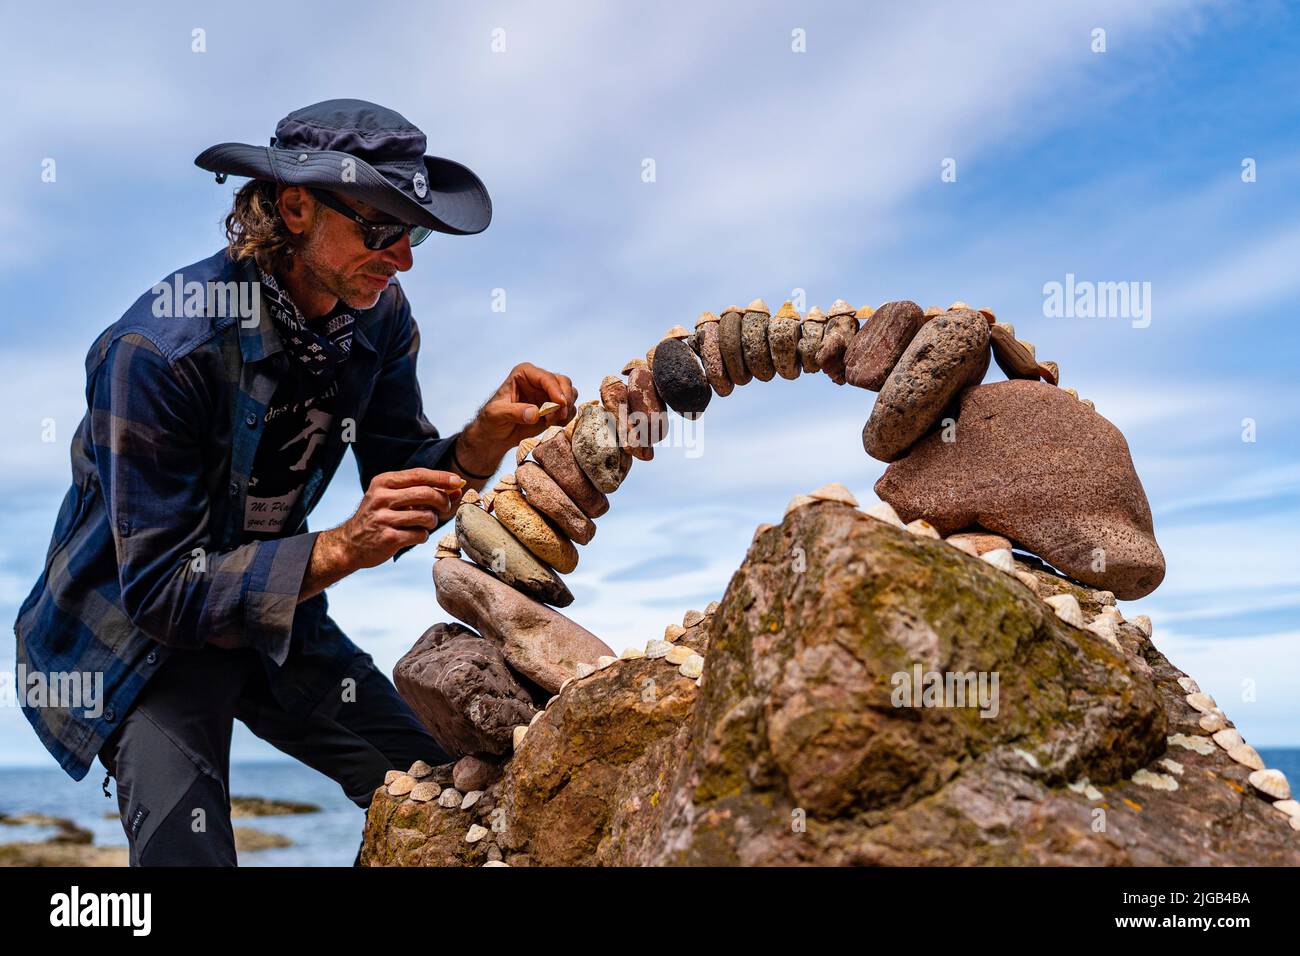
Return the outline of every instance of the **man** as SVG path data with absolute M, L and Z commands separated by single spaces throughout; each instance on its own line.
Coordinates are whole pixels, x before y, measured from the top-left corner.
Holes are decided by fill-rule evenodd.
M 282 119 L 269 148 L 227 143 L 202 152 L 195 164 L 212 172 L 248 177 L 226 222 L 229 247 L 157 284 L 96 340 L 87 356 L 87 412 L 72 443 L 73 482 L 59 513 L 44 569 L 16 622 L 18 672 L 52 689 L 93 685 L 100 693 L 23 695 L 25 713 L 47 747 L 73 779 L 83 778 L 96 754 L 115 780 L 132 865 L 234 865 L 228 784 L 231 725 L 236 717 L 274 746 L 335 779 L 362 809 L 389 769 L 449 759 L 370 660 L 329 618 L 324 588 L 357 570 L 376 566 L 423 542 L 452 515 L 465 486 L 481 489 L 509 448 L 543 429 L 538 404 L 557 402 L 560 422 L 572 416 L 577 394 L 568 378 L 520 363 L 462 431 L 444 438 L 425 417 L 415 370 L 420 336 L 395 273 L 412 268 L 412 248 L 434 231 L 456 236 L 480 233 L 491 220 L 491 201 L 479 177 L 457 162 L 425 155 L 426 136 L 396 112 L 360 100 L 333 100 L 309 106 Z M 310 533 L 305 521 L 350 446 L 365 493 L 354 515 L 336 528 Z

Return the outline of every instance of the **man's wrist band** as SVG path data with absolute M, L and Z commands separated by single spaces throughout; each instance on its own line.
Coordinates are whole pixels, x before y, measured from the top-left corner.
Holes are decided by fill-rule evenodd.
M 460 461 L 457 453 L 459 448 L 455 442 L 452 447 L 451 456 L 453 464 L 456 470 L 466 477 L 479 480 L 485 480 L 491 477 L 491 473 L 483 475 L 477 474 L 465 468 Z

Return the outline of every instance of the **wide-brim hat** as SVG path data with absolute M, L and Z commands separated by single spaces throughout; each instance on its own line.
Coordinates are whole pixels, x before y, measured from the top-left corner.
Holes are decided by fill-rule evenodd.
M 486 187 L 476 174 L 459 162 L 426 154 L 427 136 L 397 112 L 363 100 L 339 99 L 324 101 L 295 111 L 280 120 L 268 147 L 238 143 L 221 143 L 204 150 L 195 160 L 196 166 L 215 173 L 219 183 L 232 174 L 297 186 L 320 188 L 356 198 L 408 225 L 420 225 L 450 235 L 468 235 L 482 232 L 491 222 L 492 206 Z

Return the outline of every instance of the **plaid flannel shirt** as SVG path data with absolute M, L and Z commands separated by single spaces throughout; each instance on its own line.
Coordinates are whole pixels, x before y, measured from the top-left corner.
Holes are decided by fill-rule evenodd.
M 166 277 L 97 338 L 86 357 L 88 411 L 71 442 L 72 483 L 59 510 L 43 571 L 19 612 L 16 624 L 19 701 L 41 740 L 68 774 L 79 781 L 157 667 L 177 648 L 251 645 L 261 651 L 273 691 L 283 706 L 295 712 L 308 712 L 329 694 L 359 657 L 368 657 L 329 620 L 324 592 L 299 604 L 298 595 L 318 532 L 308 532 L 306 521 L 351 443 L 364 489 L 376 474 L 411 467 L 444 468 L 456 434 L 443 438 L 424 415 L 416 371 L 420 335 L 403 292 L 394 280 L 371 309 L 358 313 L 350 357 L 339 367 L 340 391 L 334 424 L 279 539 L 246 542 L 241 531 L 246 492 L 267 405 L 287 367 L 287 357 L 261 303 L 253 263 L 232 261 L 224 251 Z M 102 695 L 94 704 L 68 691 L 70 682 L 102 679 Z M 257 307 L 257 324 L 231 306 L 240 292 Z

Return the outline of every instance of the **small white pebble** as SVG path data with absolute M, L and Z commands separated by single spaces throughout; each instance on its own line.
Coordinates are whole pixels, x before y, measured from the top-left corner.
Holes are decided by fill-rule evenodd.
M 517 725 L 513 731 L 513 749 L 517 751 L 524 739 L 528 730 L 527 725 Z
M 481 865 L 484 867 L 509 867 L 509 864 L 499 860 L 488 860 Z
M 865 510 L 865 514 L 882 522 L 893 525 L 900 528 L 906 527 L 897 514 L 894 508 L 886 502 L 880 502 Z
M 595 672 L 596 668 L 592 665 L 585 662 L 578 662 L 575 666 L 575 672 L 577 679 L 581 679 Z
M 437 799 L 439 806 L 450 809 L 454 809 L 459 807 L 461 803 L 461 794 L 455 789 L 450 787 L 443 790 L 440 794 Z
M 686 628 L 681 625 L 675 624 L 668 624 L 665 629 L 663 640 L 672 643 L 680 639 L 686 632 Z
M 646 656 L 644 651 L 640 648 L 632 647 L 626 647 L 619 656 L 624 660 L 630 660 L 643 658 Z
M 905 526 L 907 530 L 916 536 L 931 539 L 940 540 L 941 536 L 933 525 L 924 519 L 916 519 Z
M 615 663 L 618 659 L 615 657 L 607 655 L 600 655 L 595 662 L 595 667 L 599 670 L 607 668 Z
M 670 652 L 674 645 L 662 640 L 652 640 L 646 643 L 645 652 L 645 657 L 652 659 L 663 658 Z
M 699 654 L 693 654 L 682 662 L 679 668 L 679 672 L 685 677 L 689 679 L 699 678 L 702 674 L 704 659 Z
M 1278 769 L 1257 769 L 1249 775 L 1248 780 L 1256 789 L 1276 800 L 1286 800 L 1291 798 L 1291 790 L 1286 776 Z
M 1152 634 L 1152 623 L 1150 617 L 1146 615 L 1139 615 L 1134 618 L 1132 623 L 1149 639 Z
M 468 809 L 475 805 L 483 795 L 483 790 L 473 790 L 465 794 L 460 805 L 460 809 Z
M 476 843 L 483 839 L 488 833 L 488 829 L 478 824 L 472 824 L 466 833 L 464 839 L 468 843 Z
M 1228 756 L 1234 761 L 1255 771 L 1262 771 L 1266 768 L 1262 759 L 1256 750 L 1248 744 L 1243 743 L 1232 748 L 1227 751 Z
M 695 655 L 695 652 L 690 648 L 684 645 L 673 645 L 671 650 L 664 656 L 664 660 L 668 663 L 674 665 L 680 665 L 690 657 Z
M 1196 692 L 1187 694 L 1185 699 L 1189 706 L 1201 713 L 1207 713 L 1212 712 L 1216 705 L 1212 697 L 1203 693 Z
M 683 617 L 682 626 L 686 628 L 692 627 L 697 625 L 703 621 L 705 617 L 704 613 L 698 610 L 691 609 L 686 611 Z
M 1006 573 L 1015 573 L 1016 567 L 1012 553 L 1009 549 L 993 549 L 980 555 L 981 560 Z
M 1083 627 L 1083 620 L 1082 611 L 1077 599 L 1074 595 L 1066 593 L 1052 596 L 1045 599 L 1045 603 L 1052 607 L 1058 618 L 1068 624 L 1081 628 Z
M 1189 676 L 1179 677 L 1177 682 L 1182 689 L 1187 693 L 1199 693 L 1200 689 L 1195 680 Z
M 1226 751 L 1236 746 L 1241 745 L 1244 741 L 1239 732 L 1234 728 L 1228 727 L 1212 734 L 1212 740 Z

